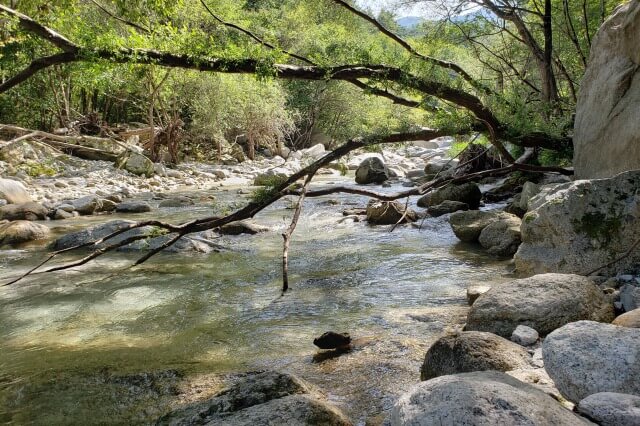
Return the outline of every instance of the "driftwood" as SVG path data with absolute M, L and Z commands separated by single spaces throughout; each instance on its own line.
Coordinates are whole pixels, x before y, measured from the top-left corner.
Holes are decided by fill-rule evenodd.
M 11 125 L 0 125 L 0 133 L 16 136 L 7 143 L 14 143 L 26 140 L 33 140 L 50 146 L 64 152 L 80 158 L 91 160 L 115 161 L 119 153 L 127 149 L 125 144 L 114 139 L 83 135 L 78 136 L 66 135 L 59 135 L 37 130 L 33 130 Z M 115 148 L 111 151 L 88 146 L 86 146 L 93 143 L 98 143 L 107 145 L 111 145 Z

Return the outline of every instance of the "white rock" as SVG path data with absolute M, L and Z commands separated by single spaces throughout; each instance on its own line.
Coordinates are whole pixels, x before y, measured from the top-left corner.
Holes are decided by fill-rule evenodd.
M 536 343 L 539 339 L 539 335 L 537 331 L 533 328 L 522 325 L 518 325 L 514 331 L 511 336 L 511 341 L 512 341 L 523 346 L 530 346 Z

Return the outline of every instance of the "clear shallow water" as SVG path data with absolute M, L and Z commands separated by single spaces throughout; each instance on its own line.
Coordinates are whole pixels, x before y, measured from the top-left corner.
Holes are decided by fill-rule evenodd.
M 149 423 L 173 407 L 207 396 L 220 388 L 233 372 L 272 368 L 292 372 L 317 385 L 329 399 L 360 425 L 381 423 L 398 394 L 419 380 L 419 366 L 428 346 L 442 333 L 460 326 L 466 315 L 465 290 L 468 283 L 505 281 L 506 263 L 489 258 L 472 246 L 459 244 L 444 219 L 428 219 L 420 230 L 404 225 L 389 234 L 389 227 L 371 227 L 363 223 L 340 222 L 342 210 L 367 201 L 350 195 L 308 200 L 290 248 L 290 292 L 280 297 L 282 233 L 292 212 L 283 201 L 257 216 L 257 222 L 271 226 L 275 231 L 254 236 L 222 237 L 220 242 L 231 250 L 209 255 L 160 255 L 136 269 L 121 269 L 137 258 L 135 253 L 113 254 L 73 271 L 37 276 L 10 287 L 0 288 L 0 422 L 46 424 L 96 424 Z M 336 358 L 322 360 L 311 340 L 327 330 L 348 331 L 357 341 L 353 351 Z M 11 276 L 41 260 L 45 249 L 36 246 L 19 251 L 0 251 L 0 276 Z M 213 213 L 210 200 L 197 207 L 158 210 L 154 214 L 172 222 Z M 105 216 L 49 223 L 57 234 L 114 218 Z M 217 193 L 217 207 L 239 199 L 235 191 Z M 339 205 L 329 205 L 328 199 L 338 200 Z

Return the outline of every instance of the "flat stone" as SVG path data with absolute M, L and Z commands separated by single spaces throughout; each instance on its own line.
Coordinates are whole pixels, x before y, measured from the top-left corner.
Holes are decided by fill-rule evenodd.
M 115 210 L 120 213 L 142 213 L 149 212 L 152 210 L 150 205 L 146 202 L 142 201 L 131 201 L 129 202 L 124 202 L 117 205 Z

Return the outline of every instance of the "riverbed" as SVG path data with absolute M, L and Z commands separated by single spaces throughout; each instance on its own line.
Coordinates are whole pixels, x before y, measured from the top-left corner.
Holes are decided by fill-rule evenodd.
M 282 231 L 290 224 L 291 200 L 282 200 L 261 213 L 255 221 L 272 229 L 264 234 L 220 237 L 223 252 L 206 255 L 161 254 L 138 268 L 127 268 L 140 253 L 121 253 L 105 256 L 86 266 L 69 271 L 35 276 L 0 291 L 0 421 L 16 424 L 148 424 L 175 407 L 212 395 L 243 371 L 275 369 L 293 373 L 317 386 L 330 402 L 344 411 L 355 424 L 382 424 L 397 396 L 419 381 L 419 367 L 427 349 L 441 334 L 461 328 L 467 313 L 465 293 L 468 284 L 505 282 L 508 278 L 509 263 L 489 257 L 477 247 L 458 242 L 444 218 L 431 218 L 414 225 L 402 225 L 391 232 L 388 226 L 371 227 L 364 222 L 343 221 L 342 210 L 365 205 L 368 199 L 345 194 L 307 200 L 290 247 L 290 291 L 281 296 Z M 201 192 L 197 206 L 156 209 L 147 215 L 116 215 L 83 217 L 47 223 L 56 235 L 117 218 L 157 217 L 176 222 L 235 208 L 249 196 L 230 186 Z M 42 244 L 21 249 L 0 251 L 0 276 L 14 276 L 42 260 L 48 251 Z M 329 330 L 349 332 L 356 342 L 352 350 L 337 357 L 326 357 L 312 345 L 313 338 Z M 326 176 L 315 185 L 345 184 L 348 177 Z M 383 190 L 398 191 L 399 184 Z

